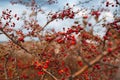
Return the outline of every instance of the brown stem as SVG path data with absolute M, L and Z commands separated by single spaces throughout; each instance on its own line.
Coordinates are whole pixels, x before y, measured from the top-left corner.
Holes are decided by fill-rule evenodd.
M 119 68 L 119 66 L 107 63 L 101 62 L 100 63 L 100 64 L 109 66 L 115 68 Z
M 5 58 L 4 68 L 5 80 L 8 80 L 8 76 L 7 69 L 7 65 L 8 59 L 6 55 Z
M 43 69 L 43 71 L 50 75 L 54 80 L 58 80 L 54 75 L 47 71 L 48 70 Z
M 17 75 L 17 79 L 20 80 L 19 71 L 18 72 L 17 60 L 16 53 L 15 56 L 15 68 Z

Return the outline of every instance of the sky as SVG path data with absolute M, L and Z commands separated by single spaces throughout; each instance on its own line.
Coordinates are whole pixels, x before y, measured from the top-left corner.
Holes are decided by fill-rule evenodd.
M 1 17 L 1 12 L 6 9 L 8 9 L 12 10 L 12 14 L 18 14 L 20 16 L 24 13 L 22 12 L 26 12 L 26 14 L 29 14 L 31 12 L 29 8 L 25 7 L 25 6 L 20 4 L 12 5 L 10 2 L 10 0 L 0 0 L 0 15 Z M 72 6 L 74 5 L 72 4 L 77 4 L 78 2 L 79 1 L 84 2 L 82 1 L 87 1 L 89 0 L 58 0 L 58 3 L 56 4 L 51 5 L 47 5 L 47 4 L 42 6 L 42 9 L 47 12 L 51 11 L 55 12 L 53 11 L 63 10 L 63 6 L 67 3 L 69 3 L 71 7 Z M 62 20 L 56 21 L 54 21 L 47 26 L 47 28 L 55 28 L 57 31 L 62 30 L 62 27 L 67 27 L 73 24 L 74 22 L 74 20 L 68 19 L 67 19 L 63 21 Z M 78 8 L 83 8 L 83 6 L 89 9 L 94 8 L 96 9 L 102 5 L 98 3 L 102 2 L 100 1 L 106 1 L 104 0 L 92 0 L 92 1 L 87 4 L 87 5 L 85 4 L 76 6 L 74 9 L 75 10 L 80 9 Z M 38 21 L 42 27 L 46 22 L 46 14 L 38 14 L 38 18 L 37 16 Z M 103 13 L 101 19 L 103 16 L 107 16 L 107 18 L 110 22 L 111 21 L 113 20 L 113 16 L 112 12 L 114 8 L 111 7 L 111 11 L 109 12 Z M 4 35 L 0 35 L 0 41 L 6 41 L 8 40 L 6 36 Z M 105 31 L 104 27 L 102 30 L 101 27 L 98 27 L 94 30 L 99 31 L 99 33 L 103 33 L 104 29 Z M 15 21 L 17 25 L 18 25 L 17 28 L 20 28 L 23 24 L 23 22 L 21 21 L 16 22 L 17 21 Z M 48 0 L 39 0 L 37 1 L 41 1 L 37 3 L 40 4 L 38 3 L 43 3 Z M 82 16 L 83 12 L 79 13 L 79 14 L 78 18 Z M 114 3 L 114 0 L 107 0 L 109 1 L 113 3 Z M 88 11 L 84 12 L 84 14 L 87 13 L 87 12 Z M 93 20 L 90 21 L 94 22 Z M 27 0 L 25 1 L 30 1 L 28 0 Z

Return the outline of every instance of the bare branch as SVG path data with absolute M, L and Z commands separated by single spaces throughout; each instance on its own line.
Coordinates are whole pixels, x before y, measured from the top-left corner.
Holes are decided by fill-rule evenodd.
M 114 68 L 119 68 L 119 66 L 107 63 L 101 62 L 100 63 L 100 64 L 110 66 Z
M 5 80 L 8 80 L 8 77 L 7 68 L 8 56 L 9 55 L 5 56 L 5 59 L 4 68 Z
M 43 69 L 43 71 L 50 75 L 54 80 L 58 80 L 54 75 L 47 71 L 48 70 Z

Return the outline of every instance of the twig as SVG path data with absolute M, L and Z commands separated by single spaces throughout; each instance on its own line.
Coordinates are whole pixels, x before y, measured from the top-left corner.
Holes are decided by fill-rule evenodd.
M 43 69 L 43 71 L 50 75 L 54 80 L 58 80 L 54 75 L 47 71 L 48 70 Z
M 16 55 L 15 53 L 15 68 L 17 75 L 17 79 L 20 80 L 20 78 L 18 68 Z
M 120 68 L 116 65 L 110 64 L 108 63 L 100 62 L 100 64 L 110 66 L 114 68 Z
M 9 55 L 5 56 L 5 60 L 4 67 L 5 79 L 6 80 L 8 80 L 8 76 L 7 69 L 7 64 L 8 60 L 8 56 Z

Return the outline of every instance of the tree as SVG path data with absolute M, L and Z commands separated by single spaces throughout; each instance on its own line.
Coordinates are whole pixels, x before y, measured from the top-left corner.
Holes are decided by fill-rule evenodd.
M 7 9 L 3 11 L 2 10 L 2 14 L 0 24 L 0 28 L 1 34 L 3 34 L 9 38 L 9 40 L 7 43 L 1 44 L 0 49 L 0 60 L 1 58 L 0 67 L 0 73 L 1 71 L 0 79 L 4 80 L 17 80 L 15 79 L 22 80 L 35 80 L 47 80 L 45 79 L 52 80 L 107 80 L 114 80 L 116 76 L 117 71 L 119 67 L 120 39 L 120 20 L 118 7 L 120 7 L 120 2 L 117 0 L 113 1 L 116 3 L 107 2 L 109 1 L 100 0 L 100 7 L 91 8 L 87 9 L 86 5 L 94 1 L 90 1 L 80 2 L 80 1 L 72 6 L 68 3 L 64 6 L 63 10 L 59 10 L 55 12 L 49 11 L 51 12 L 47 12 L 42 9 L 41 4 L 43 7 L 46 3 L 46 5 L 51 5 L 56 4 L 60 1 L 53 0 L 49 0 L 44 2 L 40 4 L 37 0 L 25 1 L 21 0 L 17 0 L 15 1 L 10 1 L 13 5 L 17 4 L 21 4 L 26 6 L 30 8 L 31 12 L 29 15 L 29 19 L 25 18 L 26 14 L 26 12 L 25 11 L 21 17 L 20 17 L 16 14 L 12 14 L 12 10 Z M 60 20 L 64 21 L 65 20 L 72 20 L 75 22 L 69 28 L 63 27 L 63 31 L 56 31 L 54 27 L 54 29 L 50 29 L 46 28 L 49 24 L 55 21 L 60 21 Z M 107 10 L 108 12 L 110 7 L 114 7 L 112 8 L 115 9 L 113 13 L 113 21 L 108 22 L 106 16 L 102 16 Z M 39 14 L 47 14 L 46 16 L 47 20 L 45 25 L 41 27 L 41 23 L 39 23 L 37 18 Z M 98 35 L 102 33 L 95 34 L 95 28 L 99 26 L 101 26 L 101 29 L 105 29 L 104 35 L 100 36 Z M 20 21 L 20 20 L 24 21 L 24 25 L 19 29 L 16 29 L 17 25 L 12 19 L 16 19 L 16 21 Z M 26 38 L 29 37 L 33 39 L 35 38 L 39 39 L 36 41 L 26 41 L 25 38 Z M 80 8 L 76 10 L 73 10 L 80 5 L 84 6 Z M 27 30 L 27 33 L 24 32 L 24 30 Z M 81 17 L 80 13 L 82 13 Z M 89 13 L 84 13 L 87 12 Z

